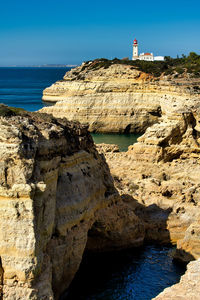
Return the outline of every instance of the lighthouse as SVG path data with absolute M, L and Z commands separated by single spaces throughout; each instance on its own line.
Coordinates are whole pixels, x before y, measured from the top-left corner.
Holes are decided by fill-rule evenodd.
M 139 59 L 138 54 L 138 41 L 135 39 L 134 38 L 133 45 L 133 55 L 132 60 L 134 60 Z
M 134 39 L 133 44 L 133 53 L 132 60 L 136 60 L 151 61 L 164 61 L 164 56 L 154 56 L 153 53 L 148 53 L 150 52 L 144 53 L 142 53 L 138 55 L 138 43 L 137 39 Z

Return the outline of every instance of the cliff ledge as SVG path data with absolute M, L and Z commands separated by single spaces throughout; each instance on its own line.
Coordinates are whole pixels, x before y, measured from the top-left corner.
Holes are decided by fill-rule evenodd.
M 176 100 L 185 101 L 200 95 L 200 91 L 199 86 L 200 82 L 198 78 L 190 78 L 189 73 L 185 73 L 179 76 L 171 75 L 167 76 L 163 74 L 158 77 L 146 73 L 131 65 L 114 62 L 113 64 L 104 65 L 104 61 L 96 60 L 84 64 L 66 73 L 62 81 L 58 81 L 51 86 L 45 89 L 43 93 L 43 100 L 46 101 L 56 103 L 54 106 L 42 108 L 41 112 L 51 113 L 56 117 L 66 117 L 70 120 L 76 120 L 89 125 L 89 131 L 94 132 L 143 133 L 150 126 L 158 122 L 163 114 L 163 107 L 167 102 L 171 103 Z

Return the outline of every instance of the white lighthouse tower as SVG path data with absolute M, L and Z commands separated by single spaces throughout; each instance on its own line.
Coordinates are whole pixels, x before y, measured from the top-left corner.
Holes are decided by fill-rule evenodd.
M 133 53 L 132 60 L 136 60 L 139 59 L 138 52 L 138 41 L 135 39 L 134 38 L 133 45 Z

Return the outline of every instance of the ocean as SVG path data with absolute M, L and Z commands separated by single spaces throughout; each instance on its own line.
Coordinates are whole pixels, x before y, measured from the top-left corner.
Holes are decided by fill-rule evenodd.
M 31 111 L 36 111 L 40 109 L 44 106 L 52 105 L 52 103 L 42 102 L 42 93 L 45 88 L 48 87 L 55 82 L 62 79 L 65 73 L 72 68 L 64 68 L 50 67 L 46 68 L 22 67 L 13 67 L 11 68 L 0 68 L 0 103 L 3 103 L 9 106 L 20 107 L 26 110 Z M 130 134 L 100 134 L 96 133 L 92 135 L 95 143 L 101 143 L 118 144 L 120 151 L 127 151 L 129 145 L 135 143 L 140 135 Z
M 76 277 L 73 282 L 68 295 L 63 297 L 63 299 L 70 300 L 95 300 L 99 299 L 106 300 L 150 300 L 165 288 L 179 281 L 181 275 L 184 273 L 185 269 L 174 263 L 171 255 L 172 249 L 170 246 L 162 246 L 148 245 L 138 250 L 132 249 L 115 253 L 100 254 L 85 256 Z M 42 90 L 56 81 L 62 79 L 64 75 L 71 68 L 0 68 L 0 102 L 10 106 L 19 107 L 23 108 L 29 111 L 36 111 L 48 104 L 42 102 Z M 128 146 L 136 141 L 138 136 L 134 135 L 93 134 L 94 141 L 98 143 L 104 142 L 107 143 L 115 143 L 119 145 L 121 151 L 126 151 Z
M 19 107 L 23 108 L 29 111 L 36 111 L 40 109 L 47 104 L 41 101 L 42 95 L 42 91 L 56 81 L 62 79 L 64 75 L 70 68 L 34 68 L 22 67 L 20 68 L 15 67 L 11 68 L 0 68 L 0 102 L 10 106 Z
M 183 275 L 185 271 L 185 266 L 174 263 L 172 257 L 173 247 L 160 245 L 147 245 L 137 249 L 129 249 L 113 253 L 106 253 L 85 255 L 81 264 L 80 268 L 75 277 L 67 294 L 60 299 L 63 300 L 150 300 L 155 297 L 167 287 L 170 286 L 179 281 L 181 275 Z

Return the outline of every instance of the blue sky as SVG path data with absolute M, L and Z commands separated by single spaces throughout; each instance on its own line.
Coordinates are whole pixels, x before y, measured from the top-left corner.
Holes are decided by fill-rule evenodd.
M 200 0 L 167 0 L 144 0 L 139 1 L 121 0 L 103 0 L 99 1 L 91 0 L 80 1 L 56 0 L 8 0 L 1 2 L 0 17 L 0 66 L 11 65 L 48 64 L 77 64 L 83 61 L 100 57 L 112 58 L 117 57 L 131 57 L 132 53 L 132 42 L 135 37 L 139 40 L 139 52 L 147 51 L 152 52 L 156 55 L 167 55 L 174 56 L 188 53 L 194 51 L 200 54 Z

